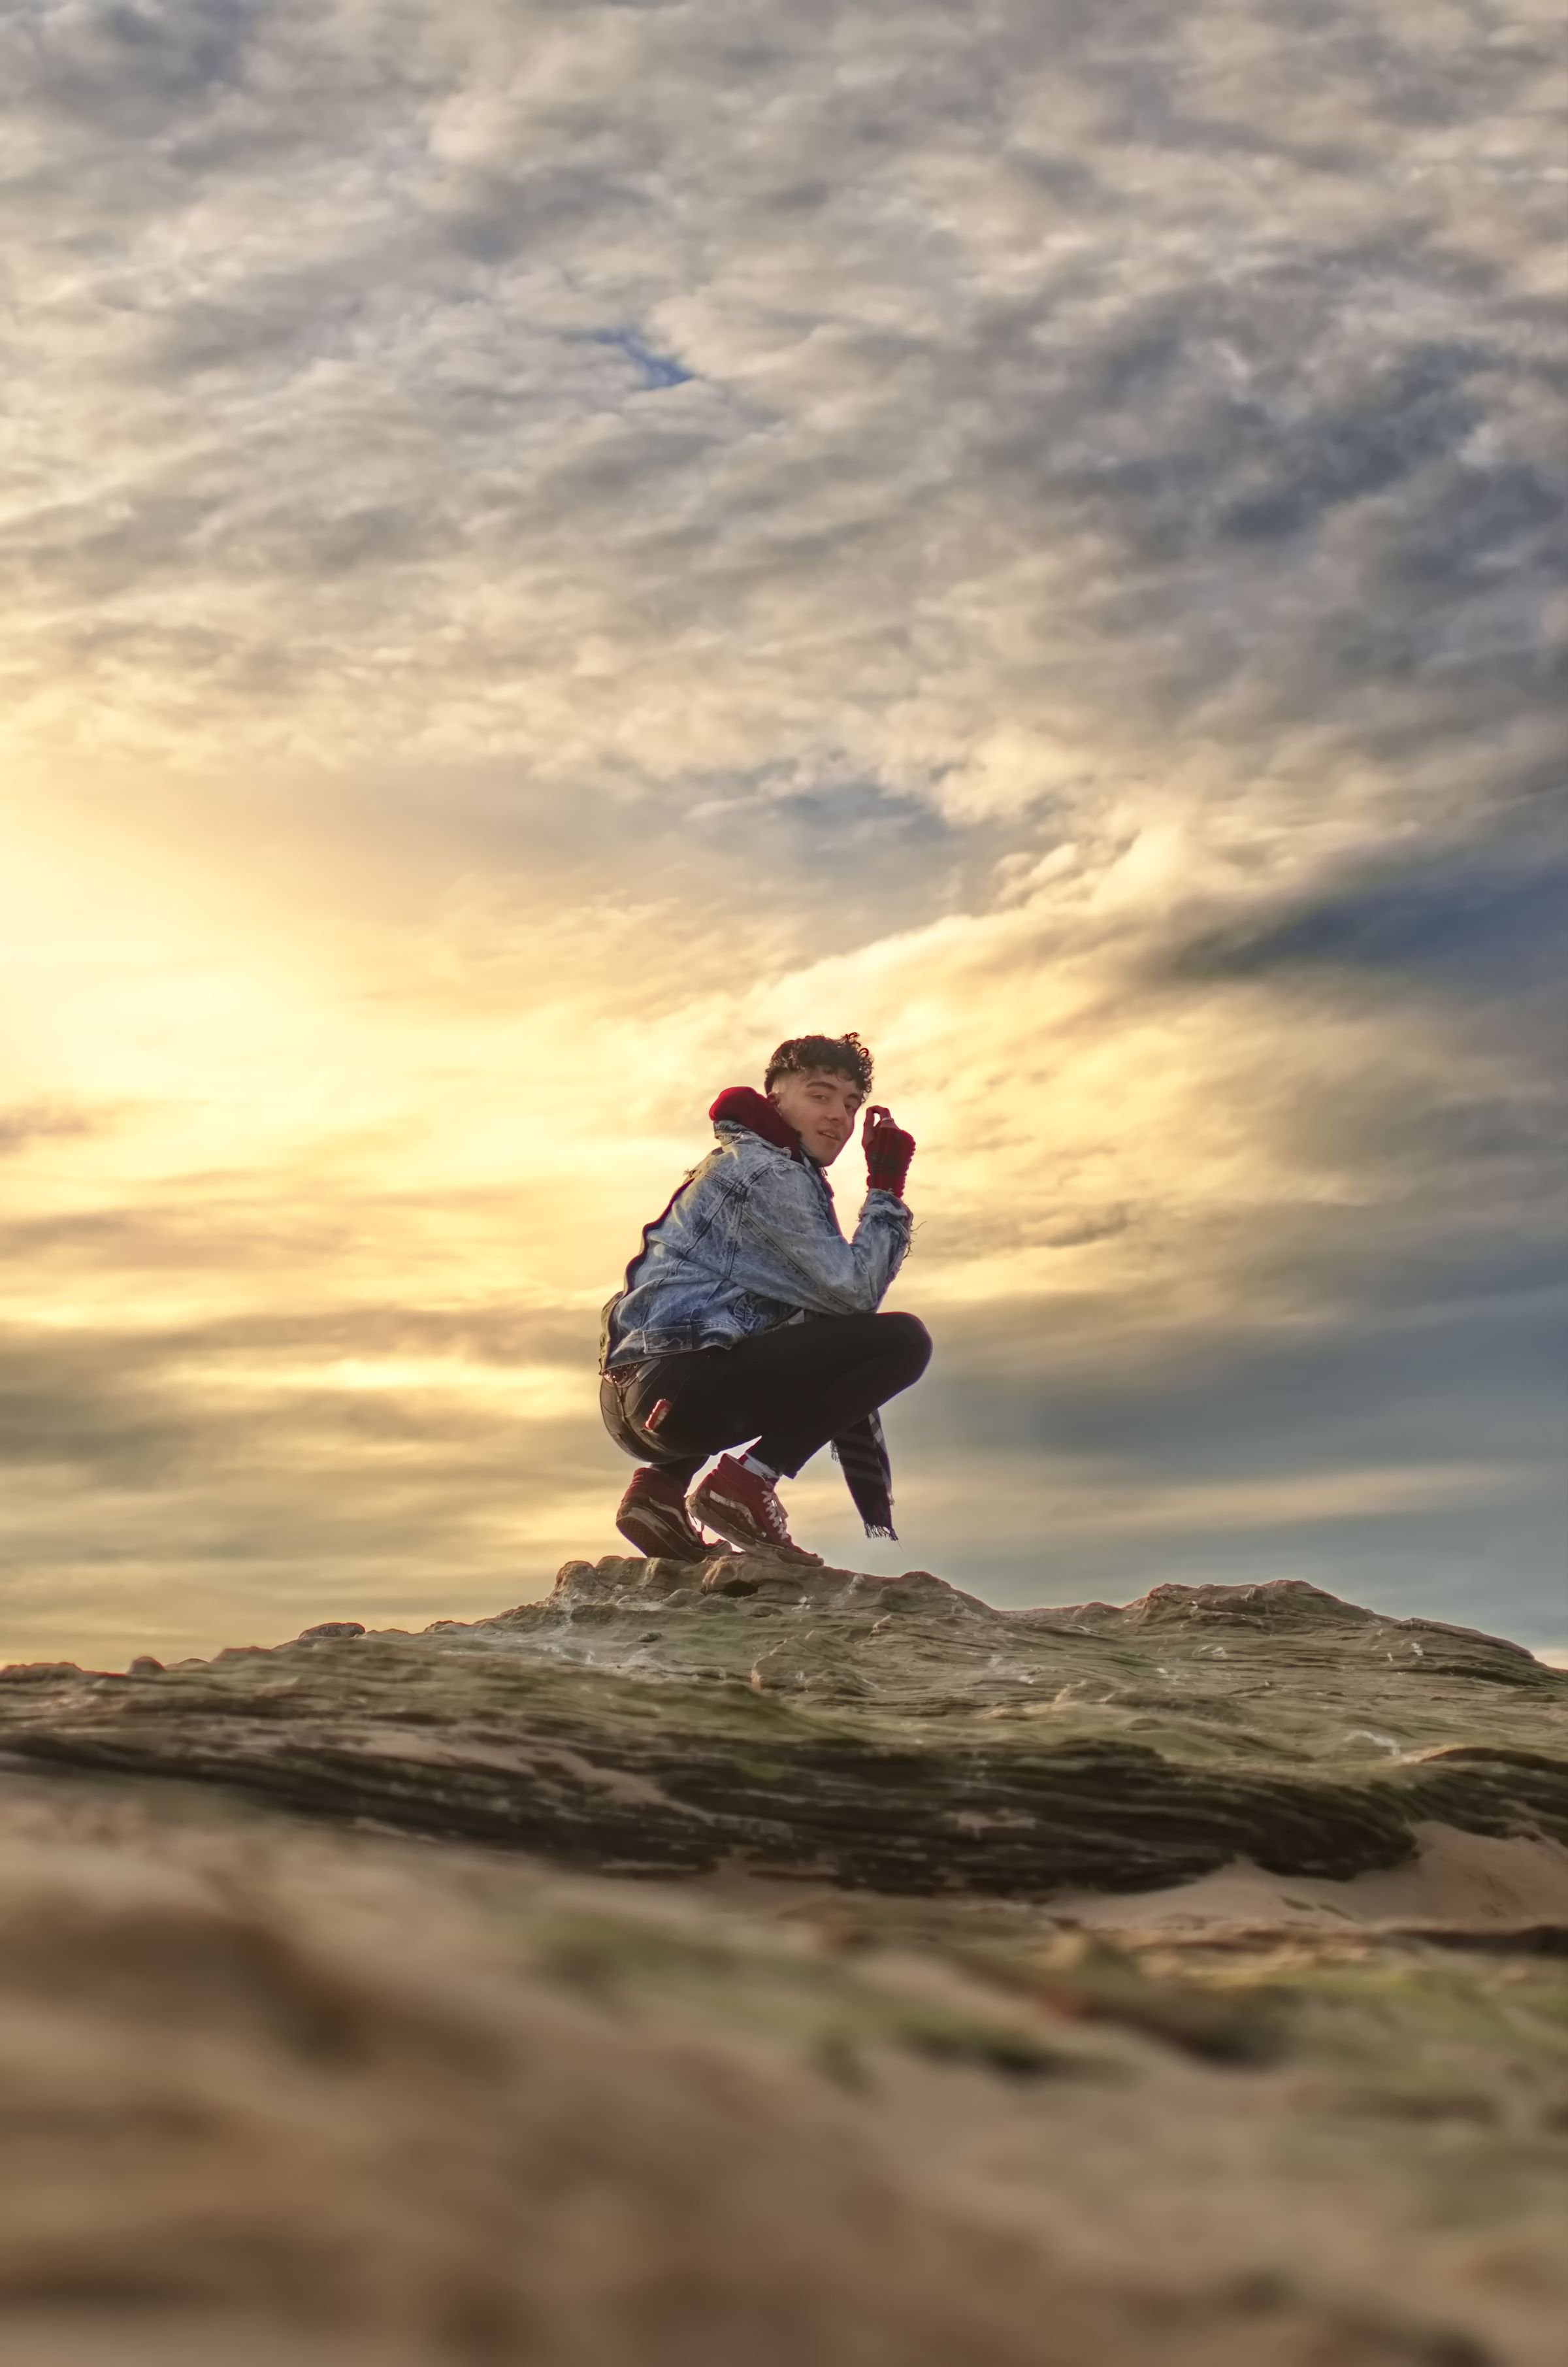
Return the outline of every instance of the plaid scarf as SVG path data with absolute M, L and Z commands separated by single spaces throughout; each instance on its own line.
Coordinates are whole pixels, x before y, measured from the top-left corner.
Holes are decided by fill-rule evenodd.
M 892 1523 L 891 1464 L 879 1414 L 875 1410 L 853 1424 L 832 1442 L 832 1453 L 839 1464 L 868 1536 L 896 1541 L 896 1533 Z

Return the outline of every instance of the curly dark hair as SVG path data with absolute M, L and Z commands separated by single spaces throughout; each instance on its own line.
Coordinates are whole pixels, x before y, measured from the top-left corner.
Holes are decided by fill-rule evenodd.
M 770 1090 L 780 1076 L 824 1070 L 848 1077 L 858 1084 L 864 1094 L 869 1094 L 873 1074 L 873 1056 L 856 1033 L 849 1032 L 839 1037 L 813 1035 L 788 1040 L 778 1046 L 767 1062 L 764 1087 Z

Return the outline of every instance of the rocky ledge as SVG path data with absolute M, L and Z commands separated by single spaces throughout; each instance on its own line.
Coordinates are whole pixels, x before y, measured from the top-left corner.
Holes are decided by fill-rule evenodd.
M 998 1611 L 923 1570 L 891 1579 L 730 1555 L 701 1565 L 613 1558 L 565 1565 L 550 1597 L 469 1624 L 445 1620 L 416 1635 L 328 1621 L 272 1649 L 240 1648 L 168 1668 L 141 1659 L 123 1675 L 49 1664 L 0 1670 L 0 1750 L 17 1761 L 239 1786 L 293 1810 L 403 1831 L 520 1848 L 580 1870 L 690 1876 L 727 1868 L 905 1897 L 955 1894 L 1042 1900 L 1067 1888 L 1125 1892 L 1194 1879 L 1241 1858 L 1277 1874 L 1343 1880 L 1409 1860 L 1423 1828 L 1568 1842 L 1568 1680 L 1510 1642 L 1427 1620 L 1385 1618 L 1297 1581 L 1236 1588 L 1159 1586 L 1134 1604 Z

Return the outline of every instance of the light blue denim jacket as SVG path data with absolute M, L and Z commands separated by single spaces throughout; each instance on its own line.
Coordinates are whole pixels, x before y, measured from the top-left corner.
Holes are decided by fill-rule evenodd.
M 743 1125 L 721 1119 L 713 1127 L 719 1147 L 695 1170 L 660 1217 L 644 1229 L 643 1247 L 628 1269 L 625 1287 L 606 1308 L 600 1369 L 614 1370 L 665 1355 L 733 1343 L 801 1317 L 875 1311 L 898 1272 L 909 1246 L 912 1219 L 904 1202 L 885 1190 L 868 1191 L 852 1241 L 844 1239 L 823 1173 L 811 1161 L 796 1161 Z

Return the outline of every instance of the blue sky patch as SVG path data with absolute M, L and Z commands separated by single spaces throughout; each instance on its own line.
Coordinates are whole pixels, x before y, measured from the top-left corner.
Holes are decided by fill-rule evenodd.
M 654 351 L 634 330 L 622 328 L 595 333 L 591 341 L 618 350 L 638 372 L 641 391 L 659 390 L 690 382 L 696 375 L 673 357 Z

